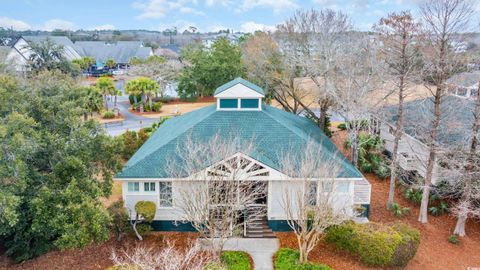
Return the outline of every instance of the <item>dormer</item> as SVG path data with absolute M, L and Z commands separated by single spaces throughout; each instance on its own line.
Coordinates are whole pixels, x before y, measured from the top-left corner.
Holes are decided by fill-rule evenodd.
M 217 111 L 230 111 L 234 110 L 239 111 L 258 111 L 262 110 L 262 100 L 265 96 L 262 88 L 252 83 L 241 78 L 237 78 L 217 88 L 214 94 L 217 104 Z

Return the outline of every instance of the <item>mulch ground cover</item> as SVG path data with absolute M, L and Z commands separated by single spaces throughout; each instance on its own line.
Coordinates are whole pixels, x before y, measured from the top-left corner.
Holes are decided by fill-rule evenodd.
M 119 253 L 133 249 L 138 245 L 161 249 L 165 244 L 165 240 L 175 243 L 175 246 L 182 248 L 186 247 L 197 238 L 198 234 L 194 233 L 184 233 L 172 232 L 170 233 L 152 233 L 142 241 L 137 241 L 133 236 L 127 235 L 121 242 L 117 242 L 114 237 L 108 241 L 100 245 L 92 244 L 88 246 L 83 250 L 77 250 L 53 251 L 34 259 L 18 264 L 5 256 L 0 256 L 0 269 L 36 269 L 45 270 L 50 269 L 54 270 L 59 269 L 105 269 L 109 267 L 113 264 L 110 258 L 113 251 Z M 0 254 L 3 253 L 0 249 Z
M 370 221 L 383 223 L 398 222 L 407 223 L 421 231 L 421 240 L 418 252 L 405 269 L 421 270 L 426 269 L 480 269 L 480 223 L 470 220 L 467 224 L 467 237 L 462 238 L 458 245 L 451 244 L 447 240 L 455 226 L 456 219 L 448 214 L 437 217 L 429 216 L 429 224 L 421 224 L 417 220 L 419 207 L 404 199 L 402 189 L 397 188 L 396 202 L 405 207 L 411 207 L 411 214 L 399 219 L 386 210 L 386 201 L 388 193 L 389 180 L 382 180 L 372 174 L 364 175 L 372 185 Z M 0 269 L 104 269 L 112 265 L 110 258 L 113 250 L 120 252 L 136 245 L 145 245 L 161 249 L 165 239 L 175 241 L 177 246 L 184 247 L 198 236 L 194 233 L 173 233 L 154 233 L 143 241 L 137 241 L 131 236 L 126 237 L 121 243 L 112 239 L 100 245 L 92 244 L 82 250 L 53 251 L 37 258 L 20 264 L 16 264 L 4 255 L 0 257 Z M 335 269 L 373 269 L 367 267 L 355 257 L 347 253 L 338 251 L 333 247 L 322 241 L 310 254 L 310 261 L 328 264 Z M 297 248 L 296 239 L 293 233 L 277 233 L 281 246 L 286 247 Z M 333 140 L 344 153 L 342 144 L 347 135 L 340 131 L 335 133 Z M 3 251 L 0 247 L 0 255 Z
M 406 223 L 420 230 L 421 234 L 421 240 L 419 248 L 416 255 L 409 263 L 405 269 L 421 270 L 428 269 L 480 269 L 480 222 L 470 219 L 466 225 L 467 236 L 461 239 L 458 245 L 452 244 L 447 241 L 448 237 L 452 234 L 456 221 L 454 217 L 448 214 L 436 217 L 429 215 L 429 222 L 426 224 L 422 224 L 417 221 L 419 210 L 419 206 L 414 204 L 403 197 L 403 189 L 397 186 L 395 201 L 404 207 L 410 207 L 411 213 L 401 218 L 396 217 L 386 209 L 386 201 L 388 196 L 389 180 L 384 180 L 379 178 L 373 174 L 364 174 L 372 186 L 370 216 L 370 221 L 386 223 L 399 222 Z M 322 241 L 310 254 L 309 258 L 311 261 L 325 263 L 336 269 L 372 269 L 364 265 L 356 258 L 349 254 L 335 250 L 335 248 Z M 291 233 L 278 233 L 277 236 L 280 240 L 280 246 L 296 248 L 297 245 L 295 236 Z M 338 131 L 334 133 L 332 141 L 337 145 L 338 149 L 349 157 L 350 153 L 343 148 L 343 143 L 346 138 L 346 132 L 342 131 Z

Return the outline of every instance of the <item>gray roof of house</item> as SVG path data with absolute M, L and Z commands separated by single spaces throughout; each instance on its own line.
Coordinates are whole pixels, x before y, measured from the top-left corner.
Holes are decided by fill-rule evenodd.
M 69 60 L 74 60 L 72 59 L 80 58 L 80 54 L 77 51 L 74 46 L 74 44 L 68 37 L 64 36 L 53 36 L 41 35 L 39 36 L 22 36 L 22 38 L 28 43 L 32 43 L 30 42 L 37 43 L 42 42 L 48 39 L 49 40 L 58 45 L 62 46 L 64 51 L 63 55 Z
M 77 51 L 83 56 L 89 56 L 94 58 L 99 61 L 104 62 L 109 59 L 113 59 L 118 63 L 128 63 L 131 57 L 137 57 L 143 59 L 147 59 L 151 54 L 153 50 L 149 47 L 143 47 L 142 41 L 119 41 L 115 43 L 108 43 L 101 41 L 79 41 L 74 44 Z
M 475 108 L 474 100 L 464 98 L 452 95 L 443 98 L 441 106 L 441 111 L 442 117 L 440 123 L 440 128 L 438 136 L 438 142 L 443 145 L 456 146 L 469 145 L 471 137 L 471 130 L 473 122 L 474 106 Z M 430 135 L 431 133 L 431 124 L 434 117 L 434 107 L 433 98 L 428 98 L 405 103 L 405 115 L 404 128 L 405 132 L 421 141 L 426 143 L 431 141 Z M 386 108 L 385 112 L 388 122 L 394 124 L 397 119 L 398 106 L 391 106 Z
M 446 81 L 447 84 L 454 85 L 460 87 L 469 87 L 476 86 L 476 85 L 480 80 L 480 71 L 476 71 L 472 72 L 464 72 L 453 76 Z
M 57 44 L 65 46 L 74 47 L 74 44 L 68 37 L 64 36 L 50 36 L 43 35 L 39 36 L 23 36 L 24 39 L 28 42 L 37 42 L 35 43 L 46 41 L 44 40 L 48 39 Z
M 234 133 L 244 143 L 252 142 L 254 150 L 250 153 L 245 153 L 254 159 L 272 168 L 282 172 L 282 155 L 287 153 L 292 155 L 292 160 L 302 162 L 301 153 L 308 147 L 319 147 L 322 154 L 317 159 L 327 162 L 331 162 L 332 166 L 338 165 L 338 177 L 351 178 L 362 178 L 361 174 L 339 151 L 326 135 L 310 120 L 264 104 L 262 111 L 217 111 L 215 104 L 171 119 L 162 124 L 154 133 L 130 159 L 116 178 L 167 178 L 172 176 L 168 166 L 169 162 L 173 161 L 181 168 L 184 161 L 180 156 L 182 154 L 179 149 L 189 138 L 197 143 L 206 142 L 217 135 L 227 139 Z M 213 165 L 204 160 L 205 164 L 200 164 L 201 169 Z M 229 157 L 219 157 L 219 161 Z

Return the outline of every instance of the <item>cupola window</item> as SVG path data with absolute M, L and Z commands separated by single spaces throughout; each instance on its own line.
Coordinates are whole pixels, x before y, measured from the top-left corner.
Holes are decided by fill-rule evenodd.
M 256 85 L 241 78 L 237 78 L 219 87 L 215 91 L 214 96 L 217 100 L 217 110 L 232 111 L 262 111 L 262 100 L 265 96 L 263 89 Z
M 220 103 L 219 105 L 221 109 L 231 109 L 238 108 L 238 99 L 220 99 Z
M 241 108 L 246 109 L 255 109 L 259 108 L 259 99 L 241 99 Z

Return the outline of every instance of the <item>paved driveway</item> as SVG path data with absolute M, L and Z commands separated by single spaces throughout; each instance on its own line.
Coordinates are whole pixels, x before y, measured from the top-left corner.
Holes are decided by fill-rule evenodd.
M 150 118 L 134 114 L 129 111 L 130 104 L 127 96 L 119 96 L 117 102 L 117 107 L 124 118 L 124 120 L 122 121 L 104 124 L 104 126 L 108 134 L 112 136 L 116 136 L 120 135 L 124 133 L 128 130 L 132 130 L 137 131 L 142 128 L 151 126 L 153 123 L 158 122 L 161 118 Z M 109 100 L 109 108 L 113 108 L 113 102 Z
M 254 262 L 254 270 L 273 270 L 272 258 L 274 254 L 279 248 L 279 243 L 278 239 L 274 238 L 230 238 L 225 242 L 224 246 L 224 250 L 231 250 L 244 251 L 250 254 Z

